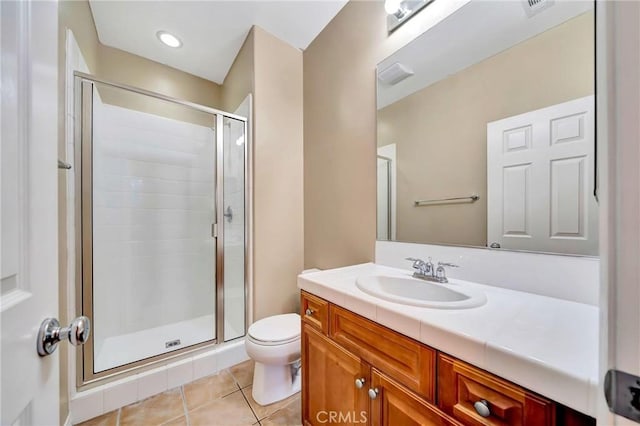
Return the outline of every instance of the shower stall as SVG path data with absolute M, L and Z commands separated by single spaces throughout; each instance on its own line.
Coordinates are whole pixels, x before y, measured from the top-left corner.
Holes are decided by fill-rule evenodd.
M 100 79 L 86 74 L 75 73 L 75 164 L 77 309 L 92 319 L 92 336 L 78 360 L 78 384 L 86 384 L 117 373 L 206 346 L 243 337 L 247 326 L 247 206 L 249 201 L 247 121 L 244 117 Z

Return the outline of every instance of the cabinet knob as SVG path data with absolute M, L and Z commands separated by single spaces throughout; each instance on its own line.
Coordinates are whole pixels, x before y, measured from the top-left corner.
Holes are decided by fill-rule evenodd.
M 355 384 L 356 388 L 360 389 L 363 388 L 363 387 L 366 382 L 365 378 L 363 377 L 364 378 L 359 378 L 355 380 Z
M 489 407 L 489 403 L 485 400 L 484 399 L 477 401 L 474 403 L 474 407 L 477 413 L 482 417 L 489 417 L 491 414 Z
M 311 316 L 312 315 L 314 311 L 312 309 L 308 308 L 305 310 L 305 314 L 308 316 Z
M 368 394 L 371 400 L 376 399 L 379 393 L 379 392 L 378 388 L 371 388 L 368 390 Z

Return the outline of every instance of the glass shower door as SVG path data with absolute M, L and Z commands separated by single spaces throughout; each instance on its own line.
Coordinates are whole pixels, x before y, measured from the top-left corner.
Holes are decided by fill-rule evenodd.
M 216 115 L 173 102 L 101 83 L 81 80 L 82 98 L 82 258 L 83 290 L 92 294 L 83 295 L 83 311 L 91 310 L 94 329 L 91 356 L 84 358 L 93 374 L 137 363 L 172 351 L 214 340 L 216 336 L 216 247 L 211 228 L 216 221 Z M 243 215 L 243 211 L 232 204 L 235 214 Z
M 223 330 L 224 342 L 243 336 L 245 332 L 246 323 L 245 300 L 245 249 L 246 245 L 245 224 L 245 195 L 247 146 L 245 122 L 234 118 L 224 117 L 222 121 L 222 155 L 219 154 L 220 168 L 224 177 L 222 196 L 220 206 L 223 210 L 222 229 L 221 241 L 218 243 L 224 254 L 223 281 L 223 305 L 224 321 Z

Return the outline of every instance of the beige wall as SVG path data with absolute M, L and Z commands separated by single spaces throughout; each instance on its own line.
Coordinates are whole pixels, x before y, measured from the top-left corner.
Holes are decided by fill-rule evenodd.
M 230 112 L 234 112 L 246 97 L 246 96 L 254 91 L 254 32 L 255 28 L 252 28 L 246 38 L 227 75 L 223 83 L 221 93 L 221 108 L 226 111 Z
M 221 89 L 218 84 L 193 75 L 141 57 L 127 52 L 99 44 L 97 76 L 108 80 L 159 93 L 176 98 L 219 109 L 220 103 Z
M 350 1 L 327 26 L 304 52 L 304 153 L 305 267 L 329 268 L 373 260 L 376 234 L 376 170 L 375 166 L 376 146 L 376 64 L 428 28 L 436 24 L 442 15 L 444 8 L 460 7 L 464 2 L 435 2 L 429 6 L 429 13 L 420 13 L 388 37 L 383 2 Z
M 303 61 L 302 52 L 271 35 L 258 27 L 254 27 L 254 38 L 255 83 L 254 92 L 254 255 L 254 320 L 271 315 L 296 311 L 298 299 L 297 276 L 303 269 L 304 230 L 303 219 Z
M 459 244 L 486 246 L 487 227 L 486 126 L 489 122 L 592 94 L 594 89 L 594 42 L 593 13 L 586 13 L 417 92 L 379 111 L 378 118 L 378 147 L 396 142 L 398 183 L 397 188 L 397 239 L 401 241 Z M 481 199 L 473 204 L 453 204 L 427 208 L 417 208 L 412 205 L 415 199 L 461 196 L 477 192 Z
M 268 316 L 297 310 L 298 294 L 295 277 L 303 270 L 304 229 L 303 224 L 303 117 L 302 52 L 280 40 L 258 27 L 252 27 L 222 86 L 222 105 L 225 110 L 233 112 L 249 93 L 253 93 L 253 119 L 252 128 L 253 150 L 253 282 L 253 316 L 255 321 Z

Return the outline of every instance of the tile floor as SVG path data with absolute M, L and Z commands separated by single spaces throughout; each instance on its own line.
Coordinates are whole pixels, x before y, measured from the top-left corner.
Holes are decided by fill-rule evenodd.
M 251 395 L 253 372 L 253 361 L 250 360 L 224 370 L 216 374 L 154 396 L 79 424 L 79 426 L 152 426 L 157 425 L 170 426 L 259 425 L 301 425 L 301 402 L 299 393 L 283 401 L 266 406 L 260 406 L 253 399 Z

